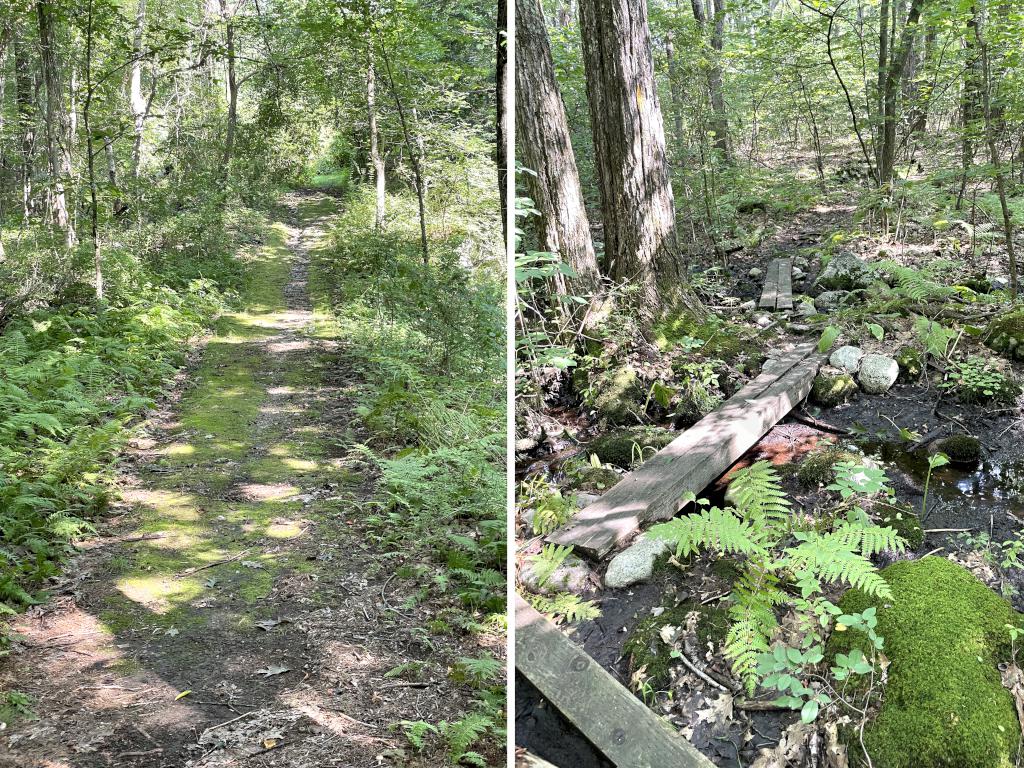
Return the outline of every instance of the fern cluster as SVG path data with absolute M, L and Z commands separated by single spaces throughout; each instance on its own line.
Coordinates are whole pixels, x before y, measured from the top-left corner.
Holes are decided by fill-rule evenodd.
M 703 550 L 722 555 L 743 556 L 744 571 L 732 589 L 730 615 L 733 622 L 723 647 L 735 675 L 752 692 L 758 683 L 758 658 L 769 649 L 778 625 L 777 610 L 784 605 L 820 615 L 822 607 L 816 603 L 826 585 L 854 586 L 869 594 L 883 599 L 892 597 L 888 587 L 869 558 L 882 551 L 903 551 L 905 544 L 892 528 L 876 526 L 858 508 L 851 509 L 848 517 L 830 530 L 818 530 L 793 514 L 775 469 L 764 460 L 738 472 L 730 485 L 729 498 L 736 506 L 724 508 L 712 507 L 651 527 L 649 534 L 674 544 L 678 558 Z M 789 589 L 798 588 L 800 597 L 790 596 Z M 855 472 L 858 467 L 847 467 L 846 472 Z
M 33 603 L 32 588 L 56 571 L 56 562 L 67 550 L 68 541 L 93 529 L 90 520 L 105 504 L 109 496 L 107 478 L 113 459 L 128 434 L 127 424 L 148 407 L 184 361 L 186 341 L 198 334 L 222 306 L 211 294 L 211 286 L 204 281 L 179 292 L 152 287 L 99 313 L 92 307 L 70 307 L 59 310 L 38 309 L 11 322 L 0 337 L 0 513 L 0 600 L 12 605 Z

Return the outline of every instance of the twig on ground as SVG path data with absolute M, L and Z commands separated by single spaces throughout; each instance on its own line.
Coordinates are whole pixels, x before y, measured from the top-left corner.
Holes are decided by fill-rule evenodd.
M 176 575 L 175 578 L 182 578 L 199 572 L 205 570 L 232 562 L 238 560 L 248 554 L 249 550 L 246 549 L 231 557 L 215 562 L 189 569 Z

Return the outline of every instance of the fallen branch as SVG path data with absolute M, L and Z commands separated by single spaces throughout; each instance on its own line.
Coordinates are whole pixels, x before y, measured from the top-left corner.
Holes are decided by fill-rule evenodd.
M 199 572 L 205 570 L 225 564 L 238 560 L 248 554 L 248 548 L 231 557 L 205 565 L 192 568 L 177 574 L 174 578 L 182 578 Z
M 849 430 L 823 422 L 805 413 L 794 411 L 791 415 L 794 420 L 822 431 L 842 436 L 850 436 Z
M 923 533 L 953 533 L 970 532 L 978 529 L 976 528 L 935 528 L 923 529 Z

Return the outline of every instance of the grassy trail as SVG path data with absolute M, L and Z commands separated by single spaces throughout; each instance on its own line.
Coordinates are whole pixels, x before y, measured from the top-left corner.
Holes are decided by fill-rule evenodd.
M 359 438 L 350 424 L 351 395 L 361 383 L 346 359 L 345 343 L 309 286 L 319 282 L 309 263 L 337 202 L 323 194 L 291 193 L 260 248 L 247 256 L 248 282 L 238 310 L 221 318 L 181 396 L 148 424 L 123 463 L 121 504 L 95 541 L 71 565 L 53 600 L 23 617 L 16 629 L 23 637 L 0 669 L 3 685 L 31 695 L 36 719 L 16 721 L 0 740 L 0 766 L 38 766 L 320 766 L 441 765 L 442 756 L 409 754 L 403 735 L 387 727 L 401 720 L 441 719 L 465 704 L 444 671 L 460 650 L 422 639 L 431 604 L 398 611 L 405 587 L 391 581 L 402 554 L 378 552 L 359 524 L 374 491 L 370 469 L 354 447 Z M 425 670 L 424 684 L 395 682 L 384 674 L 402 664 Z

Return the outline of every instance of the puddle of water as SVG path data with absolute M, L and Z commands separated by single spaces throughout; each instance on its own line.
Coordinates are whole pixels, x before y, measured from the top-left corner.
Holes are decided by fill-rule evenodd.
M 929 485 L 929 494 L 951 502 L 967 502 L 979 512 L 985 507 L 994 507 L 1010 511 L 1019 517 L 1024 515 L 1024 460 L 1004 461 L 987 459 L 970 466 L 949 464 L 933 471 Z M 925 447 L 911 453 L 897 442 L 885 442 L 865 441 L 859 444 L 866 454 L 876 456 L 890 466 L 894 466 L 911 477 L 922 487 L 927 476 L 929 453 Z

